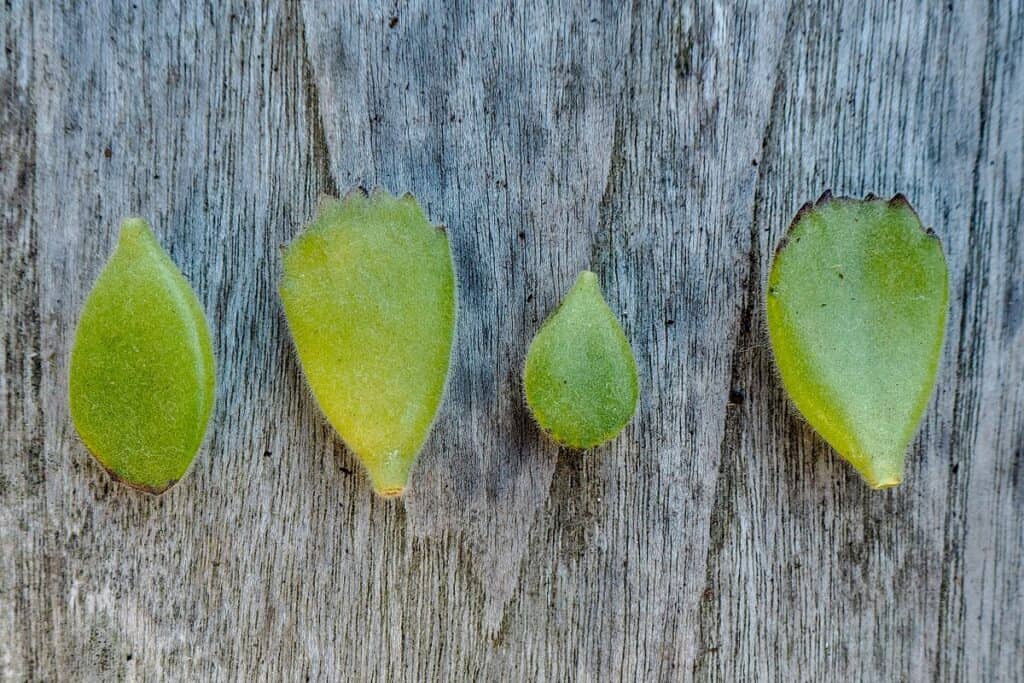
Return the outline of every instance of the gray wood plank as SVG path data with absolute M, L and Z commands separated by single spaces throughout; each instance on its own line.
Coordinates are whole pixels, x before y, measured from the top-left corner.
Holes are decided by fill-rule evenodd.
M 703 651 L 698 670 L 722 679 L 788 678 L 796 662 L 808 678 L 846 678 L 853 670 L 869 680 L 992 680 L 1021 676 L 1021 529 L 1017 523 L 1022 509 L 1012 501 L 1019 483 L 1012 471 L 1022 441 L 1020 392 L 1021 330 L 1001 308 L 1019 306 L 1019 246 L 1022 152 L 1019 118 L 1005 105 L 1009 78 L 1021 83 L 1020 17 L 1006 4 L 987 16 L 983 7 L 926 5 L 795 12 L 792 48 L 782 69 L 773 127 L 761 165 L 764 190 L 751 236 L 757 278 L 768 272 L 771 251 L 796 207 L 826 177 L 838 194 L 908 194 L 925 222 L 941 234 L 951 273 L 951 310 L 937 393 L 909 457 L 905 486 L 887 493 L 867 492 L 787 405 L 763 337 L 763 310 L 755 300 L 733 364 L 733 386 L 748 399 L 731 409 L 726 428 L 702 616 Z M 986 415 L 980 403 L 985 395 L 1000 406 Z M 737 633 L 739 619 L 749 624 L 752 633 Z M 1013 240 L 992 252 L 994 240 Z
M 387 7 L 359 2 L 81 4 L 11 2 L 0 11 L 0 175 L 3 427 L 0 466 L 0 680 L 300 679 L 435 680 L 1021 680 L 1024 645 L 1024 518 L 1020 471 L 1024 437 L 1024 10 L 1016 1 L 981 3 L 589 3 L 552 0 L 498 5 L 420 1 Z M 761 302 L 770 253 L 800 204 L 828 188 L 842 194 L 903 192 L 943 240 L 951 273 L 951 309 L 939 384 L 899 489 L 871 493 L 788 406 L 767 351 Z M 452 240 L 460 287 L 458 335 L 448 395 L 403 504 L 379 502 L 304 388 L 275 293 L 280 249 L 311 216 L 317 197 L 359 184 L 414 192 Z M 143 213 L 196 289 L 211 322 L 218 368 L 218 399 L 207 442 L 187 479 L 159 499 L 112 484 L 79 444 L 67 415 L 66 362 L 79 307 L 113 243 L 121 217 Z M 643 397 L 637 417 L 614 444 L 580 456 L 545 443 L 523 407 L 518 370 L 533 332 L 584 267 L 596 271 L 637 353 Z
M 33 121 L 33 58 L 30 13 L 22 6 L 7 9 L 0 30 L 4 49 L 0 54 L 0 214 L 3 226 L 0 289 L 0 356 L 3 360 L 0 387 L 3 426 L 0 430 L 0 545 L 0 651 L 0 674 L 8 678 L 23 677 L 37 666 L 37 654 L 32 650 L 36 634 L 53 631 L 53 614 L 45 609 L 44 558 L 40 550 L 47 532 L 45 501 L 38 488 L 45 475 L 40 458 L 43 446 L 40 409 L 41 347 L 41 321 L 39 315 L 38 226 L 33 219 L 33 200 L 36 169 Z

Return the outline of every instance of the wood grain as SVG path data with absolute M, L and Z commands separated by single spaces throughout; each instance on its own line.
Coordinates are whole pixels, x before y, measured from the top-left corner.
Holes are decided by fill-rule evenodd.
M 3 221 L 0 506 L 0 679 L 13 680 L 1023 680 L 1024 648 L 1024 13 L 1021 3 L 693 2 L 353 3 L 53 3 L 10 0 L 0 8 L 0 217 Z M 894 491 L 870 492 L 789 407 L 772 366 L 764 331 L 762 284 L 772 250 L 800 204 L 826 190 L 848 195 L 904 193 L 943 241 L 952 276 L 950 317 L 937 391 L 909 454 L 906 481 Z M 316 199 L 360 184 L 413 192 L 452 240 L 460 288 L 457 340 L 448 393 L 403 505 L 379 501 L 303 386 L 276 296 L 280 249 L 311 216 Z M 211 322 L 220 384 L 209 436 L 189 476 L 160 499 L 112 484 L 80 444 L 67 416 L 67 357 L 80 305 L 114 242 L 119 219 L 144 214 L 196 290 Z M 595 271 L 635 350 L 642 388 L 639 413 L 618 441 L 581 456 L 545 443 L 524 408 L 519 372 L 530 337 L 584 267 Z

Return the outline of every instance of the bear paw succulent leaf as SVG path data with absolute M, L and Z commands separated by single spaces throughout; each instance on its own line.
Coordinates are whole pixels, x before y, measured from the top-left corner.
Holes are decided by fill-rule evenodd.
M 397 198 L 379 189 L 370 195 L 357 189 L 341 200 L 324 198 L 314 221 L 286 248 L 279 292 L 304 375 L 323 414 L 363 464 L 377 493 L 386 498 L 403 494 L 412 465 L 428 435 L 443 395 L 448 371 L 456 314 L 456 285 L 448 238 L 442 229 L 431 225 L 411 194 Z
M 207 324 L 193 290 L 154 237 L 144 219 L 134 218 L 123 221 L 116 249 L 101 272 L 85 302 L 75 334 L 69 368 L 69 399 L 71 416 L 77 432 L 93 456 L 115 479 L 150 493 L 161 493 L 179 480 L 188 469 L 204 437 L 214 398 L 214 365 Z
M 630 420 L 636 408 L 638 389 L 635 361 L 629 344 L 617 320 L 603 298 L 595 273 L 583 271 L 556 311 L 544 323 L 529 347 L 524 370 L 524 388 L 528 406 L 540 426 L 558 443 L 577 449 L 591 448 L 614 438 Z
M 820 435 L 876 489 L 894 486 L 901 482 L 905 452 L 914 435 L 933 388 L 947 313 L 948 273 L 940 242 L 931 230 L 925 230 L 916 214 L 902 194 L 887 201 L 869 196 L 863 200 L 835 198 L 826 192 L 817 202 L 801 208 L 775 254 L 767 283 L 766 312 L 771 346 L 784 387 L 795 406 Z

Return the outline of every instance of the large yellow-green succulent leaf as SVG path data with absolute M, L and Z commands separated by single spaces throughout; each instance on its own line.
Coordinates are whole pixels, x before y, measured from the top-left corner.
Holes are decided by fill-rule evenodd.
M 134 217 L 123 222 L 116 248 L 86 299 L 76 331 L 70 360 L 69 383 L 70 412 L 77 432 L 96 460 L 116 479 L 150 493 L 160 493 L 176 483 L 188 469 L 202 441 L 214 399 L 214 366 L 208 328 L 193 290 L 154 237 L 145 221 Z
M 827 192 L 817 203 L 803 206 L 778 248 L 769 275 L 766 300 L 769 339 L 785 389 L 800 412 L 823 438 L 875 488 L 894 487 L 902 478 L 904 456 L 932 391 L 942 344 L 948 299 L 947 267 L 938 238 L 924 227 L 902 194 L 890 200 L 834 198 Z
M 444 392 L 455 325 L 456 284 L 448 240 L 443 230 L 432 226 L 411 194 L 398 198 L 379 190 L 370 195 L 355 190 L 342 200 L 324 199 L 315 220 L 287 247 L 279 290 L 291 334 L 308 383 L 324 415 L 363 464 L 377 493 L 388 498 L 403 493 L 410 469 L 428 435 Z
M 531 343 L 524 368 L 524 388 L 528 405 L 539 425 L 557 442 L 576 449 L 587 449 L 601 444 L 615 437 L 629 421 L 636 408 L 638 389 L 635 363 L 630 346 L 617 320 L 603 298 L 596 275 L 584 270 L 558 308 L 544 323 Z

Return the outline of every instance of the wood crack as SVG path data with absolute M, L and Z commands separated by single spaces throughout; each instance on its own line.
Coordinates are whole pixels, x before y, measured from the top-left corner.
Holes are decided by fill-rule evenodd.
M 302 72 L 305 100 L 305 105 L 312 157 L 312 162 L 324 193 L 336 197 L 340 197 L 340 190 L 333 173 L 322 113 L 320 93 L 315 71 L 310 58 L 305 22 L 298 6 L 298 0 L 287 4 L 293 13 L 294 20 L 299 26 L 297 37 L 301 44 Z
M 953 403 L 958 409 L 954 412 L 951 441 L 954 453 L 963 455 L 967 462 L 951 462 L 948 484 L 943 544 L 944 556 L 949 559 L 943 564 L 939 593 L 937 643 L 947 643 L 952 636 L 949 632 L 951 623 L 956 623 L 957 643 L 963 643 L 965 632 L 965 606 L 963 602 L 963 548 L 967 531 L 966 518 L 967 493 L 970 485 L 970 457 L 978 407 L 977 394 L 980 390 L 975 381 L 980 369 L 975 366 L 975 359 L 981 357 L 978 346 L 984 344 L 984 332 L 980 323 L 984 319 L 983 295 L 987 285 L 985 281 L 977 282 L 965 276 L 959 299 L 960 322 L 957 339 L 958 344 L 956 365 L 958 381 Z M 972 205 L 965 267 L 968 272 L 983 273 L 987 236 L 981 204 L 981 167 L 990 133 L 989 128 L 992 72 L 994 59 L 994 20 L 990 4 L 986 16 L 985 41 L 986 49 L 980 82 L 978 145 L 972 168 Z M 949 654 L 938 647 L 936 653 L 936 671 L 940 680 L 950 680 L 962 677 L 964 670 L 963 647 L 949 647 Z M 952 671 L 946 669 L 950 659 L 954 662 Z

